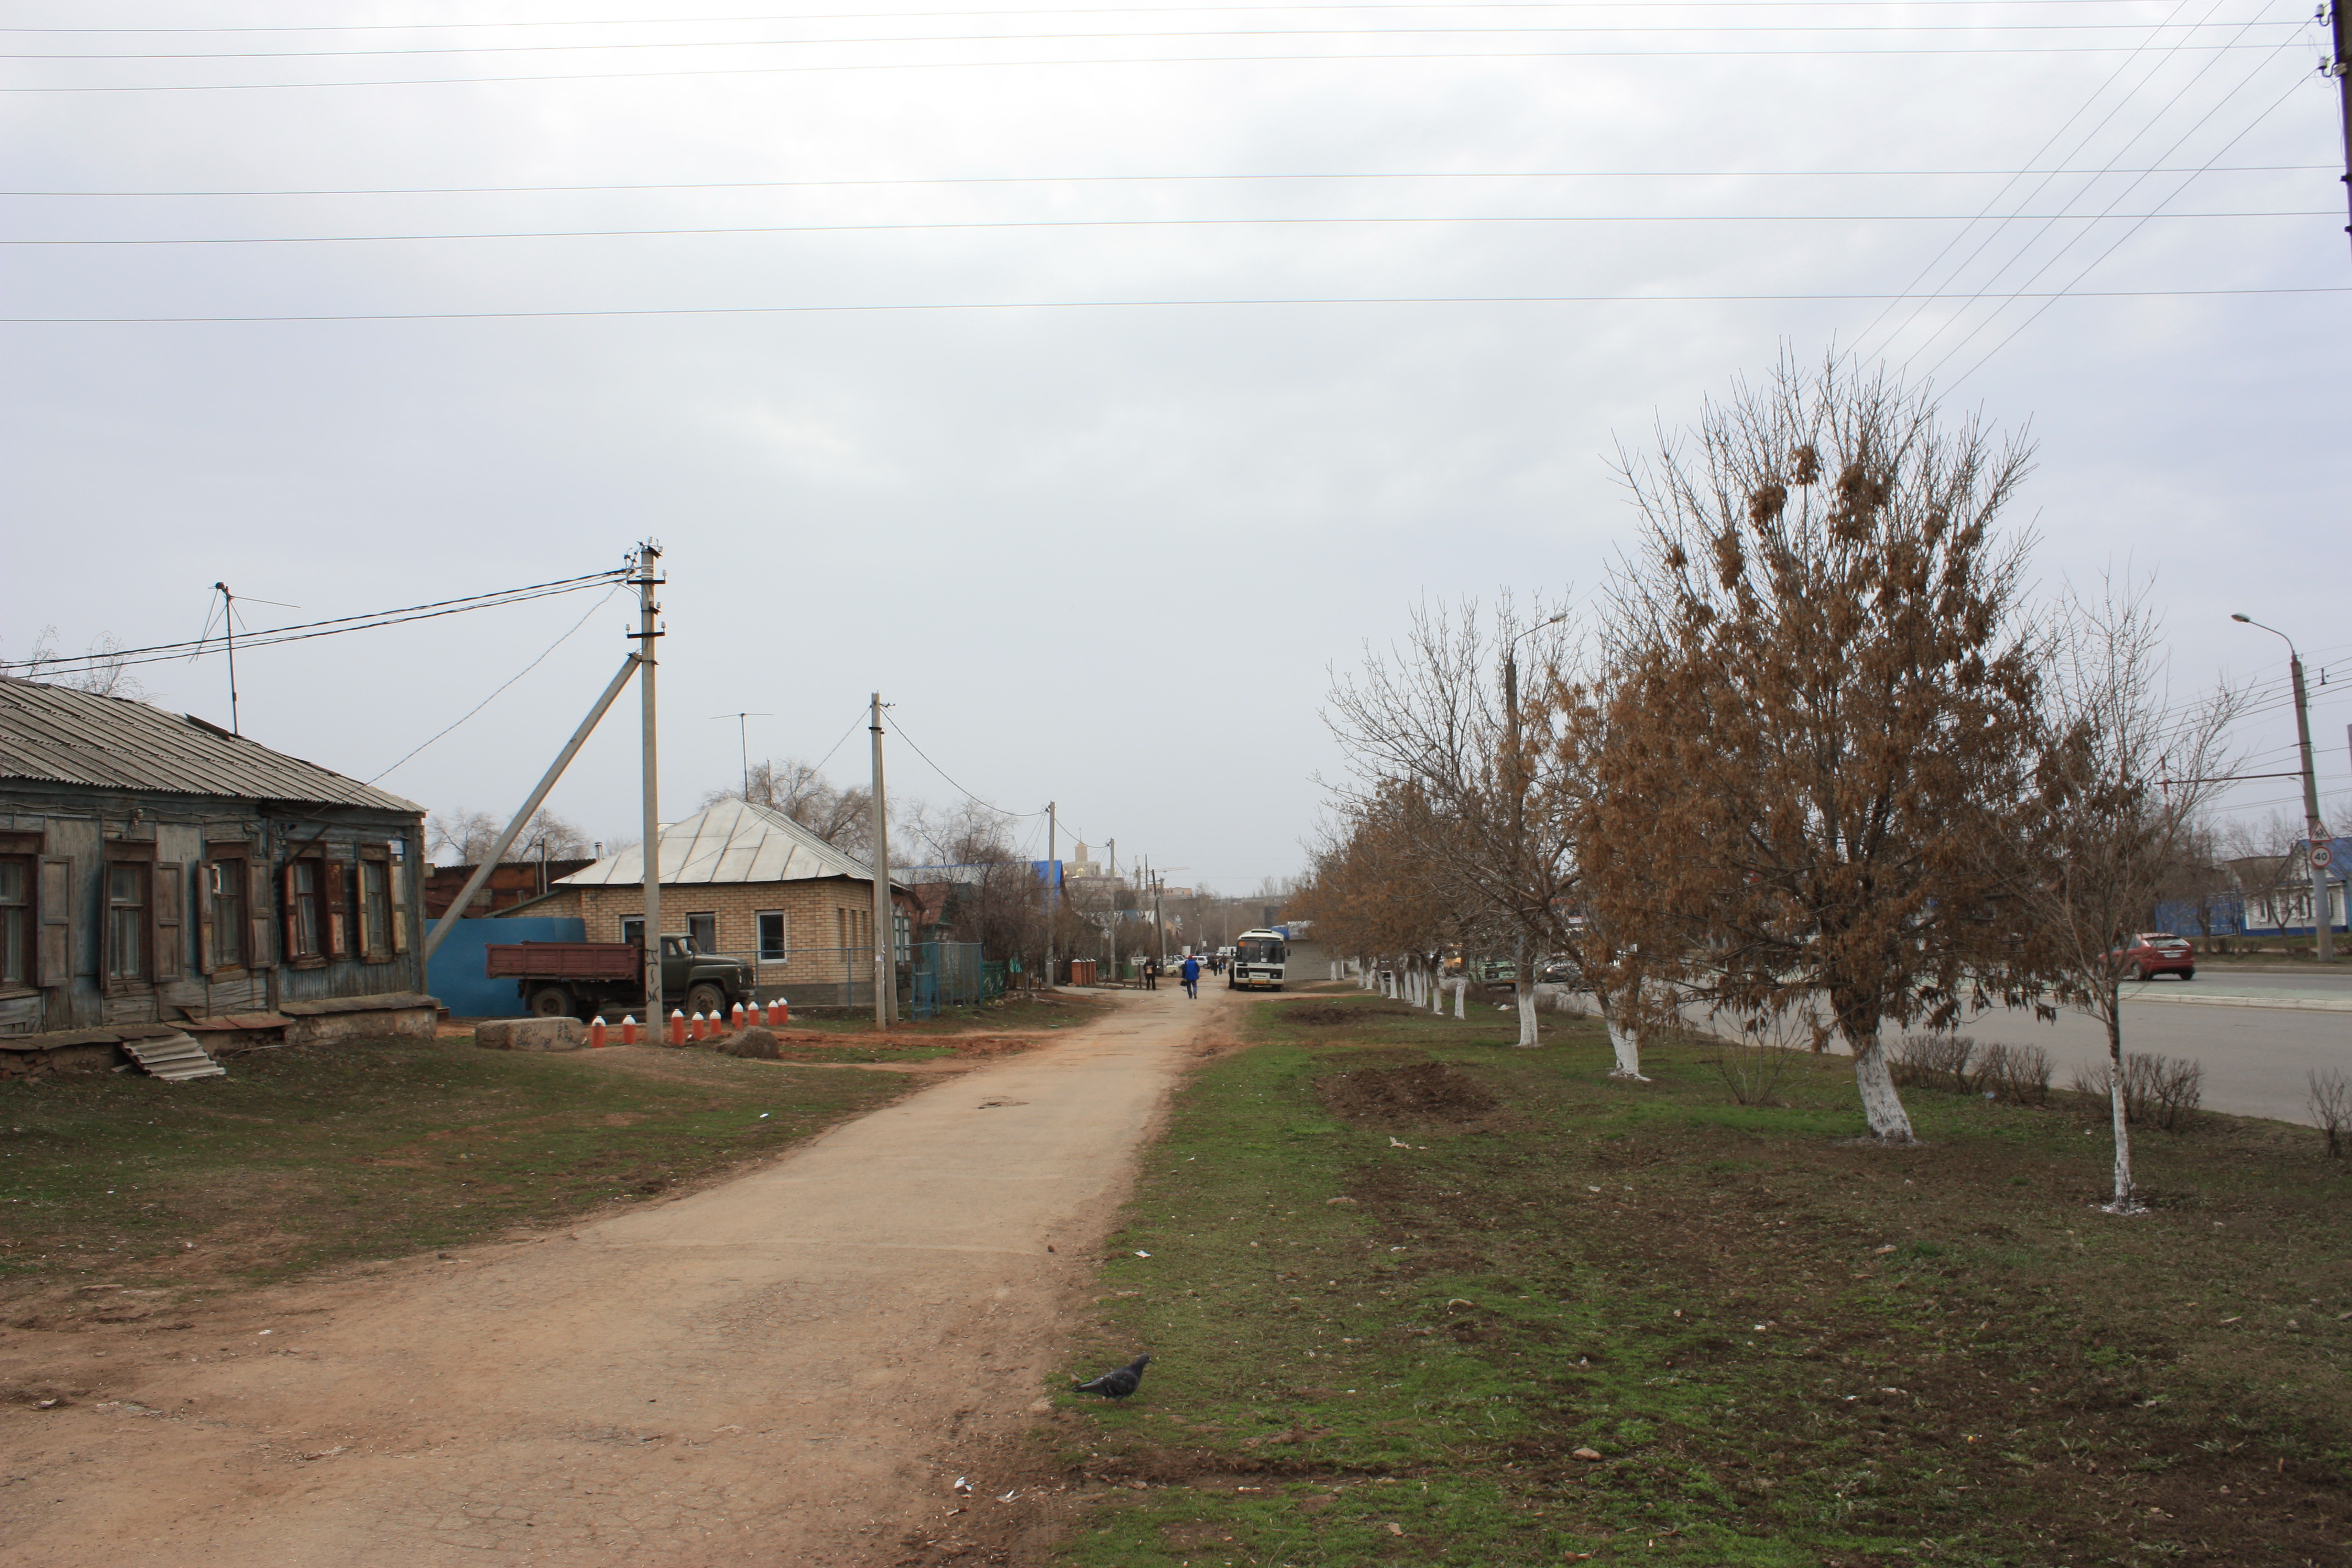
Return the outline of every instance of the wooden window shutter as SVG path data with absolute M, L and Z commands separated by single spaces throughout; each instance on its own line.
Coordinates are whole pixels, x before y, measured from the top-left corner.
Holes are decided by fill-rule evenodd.
M 182 979 L 184 966 L 183 938 L 185 895 L 184 868 L 182 864 L 159 862 L 154 868 L 151 907 L 154 961 L 153 978 L 158 984 Z
M 388 879 L 392 931 L 392 950 L 395 955 L 410 952 L 411 941 L 409 923 L 409 862 L 404 859 L 391 863 Z
M 64 987 L 70 984 L 72 969 L 72 910 L 73 861 L 70 857 L 43 857 L 39 861 L 38 921 L 38 984 L 43 987 Z
M 246 964 L 248 969 L 270 968 L 274 963 L 272 956 L 271 879 L 266 860 L 258 856 L 247 862 L 248 886 L 247 917 L 248 933 Z
M 344 862 L 331 859 L 324 862 L 321 898 L 325 907 L 324 937 L 327 956 L 338 959 L 350 957 L 349 875 Z
M 224 873 L 220 862 L 201 861 L 196 864 L 195 891 L 197 942 L 196 962 L 198 973 L 208 975 L 217 970 L 217 942 L 215 927 L 215 887 Z

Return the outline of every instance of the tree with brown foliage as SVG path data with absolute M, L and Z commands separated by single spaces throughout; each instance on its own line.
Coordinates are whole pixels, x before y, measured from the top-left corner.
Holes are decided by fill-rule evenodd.
M 2036 800 L 2028 771 L 2042 650 L 2019 609 L 2026 542 L 1993 531 L 2030 465 L 2025 446 L 1997 441 L 1973 420 L 1942 424 L 1927 399 L 1879 377 L 1851 375 L 1832 362 L 1810 376 L 1785 362 L 1770 382 L 1709 406 L 1690 439 L 1622 466 L 1644 527 L 1635 563 L 1619 586 L 1610 733 L 1599 763 L 1619 854 L 1594 868 L 1593 899 L 1654 973 L 1670 973 L 1691 1000 L 1754 1022 L 1801 1015 L 1849 1047 L 1870 1131 L 1889 1143 L 1913 1138 L 1881 1041 L 1887 1024 L 1945 1026 L 1966 1006 L 2026 999 L 2000 885 L 1980 846 L 2021 834 Z

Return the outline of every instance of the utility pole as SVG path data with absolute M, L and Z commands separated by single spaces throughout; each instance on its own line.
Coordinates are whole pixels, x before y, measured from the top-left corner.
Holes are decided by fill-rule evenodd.
M 739 713 L 710 716 L 714 721 L 734 716 L 739 721 L 739 747 L 740 753 L 742 775 L 742 797 L 748 804 L 750 783 L 748 758 L 748 718 L 754 716 L 767 717 L 775 715 L 769 713 L 738 712 Z
M 658 792 L 656 658 L 659 607 L 654 590 L 667 579 L 655 566 L 662 552 L 656 542 L 642 542 L 634 584 L 640 588 L 640 628 L 632 637 L 638 642 L 642 731 L 643 925 L 646 1023 L 653 1039 L 663 1039 L 664 1010 L 661 928 L 661 866 Z
M 1157 962 L 1165 957 L 1164 924 L 1162 900 L 1164 887 L 1164 875 L 1155 878 L 1152 883 L 1152 904 L 1154 932 L 1153 960 Z
M 1050 989 L 1055 984 L 1055 942 L 1061 881 L 1057 863 L 1057 824 L 1056 803 L 1048 801 L 1048 852 L 1046 868 L 1048 885 L 1045 974 L 1045 984 Z
M 877 690 L 870 699 L 871 788 L 874 886 L 875 1015 L 877 1027 L 886 1030 L 895 1019 L 895 927 L 890 892 L 881 704 Z
M 2231 619 L 2278 634 L 2290 647 L 2290 672 L 2298 733 L 2300 763 L 2306 816 L 2306 864 L 2311 883 L 2317 960 L 2324 964 L 2333 963 L 2332 912 L 2328 892 L 2329 838 L 2319 808 L 2305 673 L 2297 649 L 2287 635 L 2242 614 L 2233 614 Z M 2341 39 L 2341 23 L 2339 19 L 2337 37 Z
M 2347 58 L 2347 30 L 2343 0 L 2333 0 L 2329 7 L 2334 57 L 2324 70 L 2337 79 L 2347 169 L 2343 179 L 2347 184 L 2347 211 L 2352 211 L 2352 58 Z M 2352 224 L 2347 224 L 2347 234 L 2352 236 Z

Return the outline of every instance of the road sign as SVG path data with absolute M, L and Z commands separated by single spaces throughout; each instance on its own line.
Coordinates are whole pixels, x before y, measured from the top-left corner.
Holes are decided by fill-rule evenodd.
M 2331 847 L 2326 844 L 2314 844 L 2309 850 L 2309 862 L 2315 868 L 2325 869 L 2332 864 Z

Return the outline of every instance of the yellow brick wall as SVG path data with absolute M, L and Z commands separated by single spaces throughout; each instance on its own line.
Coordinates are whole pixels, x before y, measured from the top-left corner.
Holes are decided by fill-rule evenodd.
M 860 986 L 871 981 L 871 885 L 861 880 L 835 879 L 779 883 L 663 885 L 662 924 L 668 933 L 685 933 L 690 915 L 716 916 L 718 952 L 756 963 L 761 990 L 804 982 L 839 984 L 853 967 Z M 628 885 L 560 889 L 520 912 L 533 917 L 582 918 L 587 942 L 622 941 L 622 920 L 642 914 L 643 888 Z M 782 911 L 786 917 L 787 960 L 759 962 L 757 914 Z M 913 915 L 913 901 L 902 895 L 896 900 L 901 913 Z M 857 950 L 845 959 L 844 946 Z

